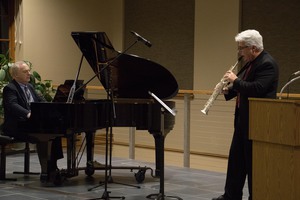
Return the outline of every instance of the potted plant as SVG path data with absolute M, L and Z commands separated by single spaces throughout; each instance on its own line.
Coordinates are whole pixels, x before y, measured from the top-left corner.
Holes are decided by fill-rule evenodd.
M 9 72 L 10 67 L 12 63 L 12 59 L 9 58 L 8 53 L 4 54 L 0 54 L 0 118 L 3 118 L 4 111 L 3 108 L 3 89 L 12 79 L 12 78 Z M 30 82 L 34 87 L 37 93 L 42 96 L 46 99 L 46 101 L 50 102 L 52 101 L 55 90 L 52 86 L 52 81 L 50 80 L 44 80 L 42 81 L 41 77 L 38 72 L 34 71 L 33 70 Z M 28 61 L 25 61 L 30 68 L 31 70 L 32 68 L 32 63 Z

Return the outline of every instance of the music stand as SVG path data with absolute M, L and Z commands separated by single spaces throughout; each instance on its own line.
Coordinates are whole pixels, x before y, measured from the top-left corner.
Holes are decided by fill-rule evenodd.
M 155 194 L 152 194 L 145 196 L 149 199 L 161 200 L 165 200 L 165 197 L 169 199 L 174 199 L 183 200 L 182 198 L 175 196 L 166 196 L 164 192 L 164 144 L 161 150 L 163 152 L 162 155 L 160 166 L 160 189 L 159 193 Z M 161 130 L 163 137 L 163 139 L 165 139 L 164 134 L 164 114 L 166 109 L 170 114 L 172 114 L 174 117 L 176 114 L 176 112 L 169 107 L 159 98 L 153 93 L 151 91 L 147 92 L 159 103 L 161 104 L 164 109 L 162 109 L 161 113 L 161 117 L 162 125 Z M 162 143 L 163 145 L 164 143 L 164 142 Z

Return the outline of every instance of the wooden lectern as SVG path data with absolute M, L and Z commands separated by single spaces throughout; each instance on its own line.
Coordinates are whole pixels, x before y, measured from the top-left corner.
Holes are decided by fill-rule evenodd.
M 253 141 L 253 200 L 300 200 L 300 100 L 289 100 L 267 99 L 249 98 L 249 131 L 250 137 Z

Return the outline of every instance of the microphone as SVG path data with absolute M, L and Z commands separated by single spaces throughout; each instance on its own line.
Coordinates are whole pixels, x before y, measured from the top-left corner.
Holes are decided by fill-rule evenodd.
M 150 48 L 152 46 L 151 42 L 147 40 L 141 36 L 137 33 L 133 31 L 130 32 L 137 37 L 137 40 L 142 42 L 147 46 Z

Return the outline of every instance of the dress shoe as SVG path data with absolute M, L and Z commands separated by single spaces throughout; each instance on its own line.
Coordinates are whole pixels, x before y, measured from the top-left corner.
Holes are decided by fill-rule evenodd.
M 42 173 L 40 177 L 40 181 L 43 186 L 49 186 L 53 185 L 58 186 L 62 185 L 62 184 L 65 179 L 65 177 L 61 174 L 60 170 L 53 170 L 48 173 Z
M 61 173 L 61 171 L 59 170 L 54 170 L 49 173 L 50 179 L 51 182 L 56 186 L 61 186 L 65 178 Z
M 45 183 L 48 182 L 49 178 L 47 173 L 41 173 L 40 177 L 40 181 L 41 183 Z
M 225 195 L 222 195 L 216 198 L 211 199 L 213 200 L 229 200 L 223 196 Z

